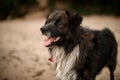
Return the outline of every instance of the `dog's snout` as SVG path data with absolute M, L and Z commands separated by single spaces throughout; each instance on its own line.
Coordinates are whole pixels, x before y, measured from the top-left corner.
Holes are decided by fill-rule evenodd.
M 46 33 L 48 30 L 45 26 L 41 28 L 40 29 L 42 33 Z

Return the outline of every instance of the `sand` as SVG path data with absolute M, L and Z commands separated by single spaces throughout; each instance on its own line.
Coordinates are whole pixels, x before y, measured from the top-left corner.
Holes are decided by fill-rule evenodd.
M 48 61 L 49 55 L 49 51 L 48 53 L 47 48 L 44 47 L 42 41 L 43 43 L 43 37 L 40 32 L 40 27 L 44 24 L 45 20 L 44 16 L 40 18 L 31 18 L 19 19 L 3 21 L 0 22 L 0 80 L 55 80 L 55 71 L 54 64 Z M 84 17 L 82 25 L 87 26 L 92 29 L 104 29 L 102 28 L 107 27 L 109 28 L 114 32 L 117 39 L 118 44 L 120 44 L 120 18 L 109 16 L 101 16 L 93 15 L 95 16 L 90 16 Z M 109 75 L 109 70 L 106 68 L 104 68 L 100 74 L 101 75 L 98 75 L 96 79 L 99 80 L 110 80 Z M 115 80 L 120 80 L 120 46 L 118 49 L 118 61 L 117 66 L 115 72 Z

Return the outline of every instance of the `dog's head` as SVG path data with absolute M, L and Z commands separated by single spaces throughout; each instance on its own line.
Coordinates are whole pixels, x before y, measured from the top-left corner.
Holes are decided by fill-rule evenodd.
M 70 38 L 70 34 L 74 34 L 75 28 L 76 30 L 78 26 L 79 27 L 82 21 L 82 17 L 77 13 L 75 13 L 71 11 L 65 10 L 67 11 L 55 11 L 48 16 L 44 26 L 43 25 L 41 29 L 40 27 L 40 29 L 43 35 L 47 36 L 47 39 L 45 39 L 44 44 L 44 45 L 48 47 L 51 46 L 59 44 L 62 44 L 63 40 L 71 39 Z

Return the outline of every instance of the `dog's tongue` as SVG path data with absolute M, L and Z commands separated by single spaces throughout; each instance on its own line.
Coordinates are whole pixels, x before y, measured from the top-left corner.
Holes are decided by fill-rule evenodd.
M 57 39 L 54 37 L 50 37 L 52 38 L 49 38 L 45 40 L 44 41 L 44 46 L 48 46 L 49 45 Z

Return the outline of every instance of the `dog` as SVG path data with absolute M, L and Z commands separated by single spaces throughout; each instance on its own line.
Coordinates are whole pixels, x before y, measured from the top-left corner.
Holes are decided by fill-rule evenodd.
M 114 34 L 107 28 L 106 28 L 102 30 L 92 30 L 88 28 L 81 26 L 82 21 L 83 19 L 79 13 L 68 10 L 56 10 L 48 16 L 46 21 L 44 25 L 40 29 L 42 34 L 46 36 L 46 38 L 43 43 L 44 43 L 44 46 L 48 47 L 49 50 L 52 58 L 48 59 L 56 64 L 56 76 L 57 80 L 95 80 L 96 77 L 104 67 L 108 67 L 108 68 L 110 72 L 110 79 L 113 80 L 114 80 L 114 72 L 116 67 L 117 61 L 116 56 L 117 58 L 117 45 L 118 47 Z

